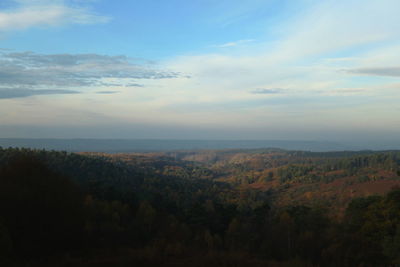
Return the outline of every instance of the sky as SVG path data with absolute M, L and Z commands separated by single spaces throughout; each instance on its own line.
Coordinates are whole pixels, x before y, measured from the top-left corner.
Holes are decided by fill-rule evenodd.
M 131 138 L 186 139 L 254 139 L 355 141 L 372 142 L 400 142 L 400 0 L 191 0 L 120 0 L 0 0 L 0 137 L 37 138 Z

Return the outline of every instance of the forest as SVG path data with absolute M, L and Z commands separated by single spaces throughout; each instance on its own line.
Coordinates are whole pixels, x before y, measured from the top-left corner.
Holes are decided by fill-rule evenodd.
M 103 153 L 74 153 L 16 148 L 0 148 L 0 266 L 11 266 L 202 266 L 400 266 L 400 151 L 319 152 L 291 151 L 275 149 L 179 151 L 148 153 L 107 154 Z

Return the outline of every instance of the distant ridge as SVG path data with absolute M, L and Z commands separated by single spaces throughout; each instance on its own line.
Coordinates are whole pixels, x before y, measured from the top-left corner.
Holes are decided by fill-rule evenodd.
M 301 150 L 318 152 L 331 151 L 356 150 L 362 150 L 359 147 L 332 142 L 316 141 L 286 140 L 181 140 L 159 139 L 30 139 L 8 138 L 0 138 L 0 146 L 4 148 L 12 147 L 53 150 L 63 150 L 73 152 L 105 152 L 110 153 L 133 152 L 147 152 L 158 151 L 181 150 L 227 149 L 246 149 L 269 148 L 276 148 L 288 150 Z

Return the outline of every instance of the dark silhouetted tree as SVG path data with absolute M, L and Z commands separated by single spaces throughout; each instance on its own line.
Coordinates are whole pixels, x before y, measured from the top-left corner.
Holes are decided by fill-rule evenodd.
M 14 159 L 0 170 L 0 216 L 9 235 L 12 241 L 13 249 L 14 254 L 24 257 L 35 257 L 39 255 L 47 255 L 55 252 L 73 249 L 80 245 L 83 232 L 83 226 L 84 222 L 83 211 L 82 197 L 79 190 L 70 180 L 51 171 L 43 164 L 39 161 L 31 157 L 23 156 Z

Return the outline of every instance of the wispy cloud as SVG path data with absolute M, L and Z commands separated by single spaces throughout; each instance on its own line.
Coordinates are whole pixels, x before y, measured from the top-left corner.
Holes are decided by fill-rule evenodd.
M 345 71 L 350 74 L 360 75 L 377 76 L 383 76 L 400 77 L 400 67 L 375 67 L 373 68 L 364 68 L 352 69 Z
M 61 90 L 57 89 L 45 90 L 24 89 L 18 88 L 0 88 L 0 99 L 1 99 L 22 98 L 31 96 L 40 95 L 45 95 L 66 94 L 79 94 L 79 92 L 78 91 L 68 90 Z
M 261 88 L 251 91 L 252 94 L 280 94 L 285 92 L 285 89 L 277 88 Z
M 192 116 L 196 116 L 196 123 L 208 123 L 211 117 L 217 124 L 226 126 L 237 123 L 237 116 L 246 122 L 253 120 L 255 126 L 262 120 L 278 127 L 283 125 L 282 117 L 288 125 L 297 123 L 284 115 L 290 112 L 308 111 L 312 116 L 317 109 L 320 114 L 319 118 L 303 118 L 311 125 L 322 125 L 331 118 L 337 120 L 337 126 L 342 125 L 337 114 L 344 114 L 349 121 L 362 121 L 366 118 L 364 110 L 374 110 L 375 114 L 386 121 L 399 119 L 392 115 L 386 116 L 385 112 L 391 105 L 382 104 L 393 100 L 384 98 L 381 88 L 391 80 L 359 78 L 337 70 L 344 69 L 363 69 L 368 66 L 398 66 L 400 28 L 395 26 L 400 24 L 400 18 L 396 12 L 400 6 L 400 2 L 394 0 L 370 1 L 353 0 L 349 1 L 330 1 L 318 1 L 308 9 L 279 26 L 280 38 L 264 42 L 258 36 L 254 48 L 232 53 L 215 49 L 214 53 L 183 56 L 169 62 L 176 71 L 183 70 L 191 74 L 192 79 L 177 79 L 157 81 L 164 87 L 172 88 L 176 94 L 165 95 L 162 100 L 158 100 L 154 105 L 193 107 L 199 107 L 195 112 L 188 115 L 181 109 L 175 112 L 163 110 L 162 116 L 185 123 L 190 123 Z M 397 69 L 379 69 L 380 75 L 397 75 Z M 228 106 L 235 102 L 234 115 L 218 108 Z M 344 111 L 340 106 L 344 98 L 349 103 Z M 382 101 L 372 108 L 371 102 L 381 97 Z M 298 99 L 296 107 L 286 99 Z M 221 45 L 226 47 L 234 46 L 235 42 Z M 310 102 L 315 103 L 314 110 L 310 111 Z M 325 105 L 316 104 L 330 102 L 329 110 Z M 276 114 L 283 114 L 281 119 L 275 118 Z M 210 115 L 213 106 L 217 110 Z M 396 49 L 387 50 L 391 46 L 396 46 Z M 247 106 L 239 112 L 239 107 Z M 246 106 L 239 103 L 252 103 Z M 368 100 L 359 101 L 363 97 Z M 399 94 L 393 91 L 397 98 Z M 270 95 L 275 97 L 260 97 Z M 273 104 L 279 101 L 280 105 Z
M 233 47 L 245 44 L 248 43 L 256 41 L 252 39 L 247 39 L 245 40 L 239 40 L 237 41 L 224 43 L 224 44 L 216 45 L 213 47 L 224 48 Z
M 99 91 L 95 93 L 99 94 L 115 94 L 120 92 L 118 91 Z
M 89 24 L 104 23 L 109 22 L 111 18 L 106 16 L 100 15 L 93 12 L 87 7 L 78 5 L 71 5 L 64 1 L 33 0 L 33 1 L 20 0 L 15 2 L 15 6 L 6 10 L 0 10 L 0 31 L 8 31 L 25 29 L 39 26 L 55 26 L 69 24 Z
M 124 85 L 127 87 L 144 87 L 144 85 L 143 84 L 133 83 L 129 83 Z

